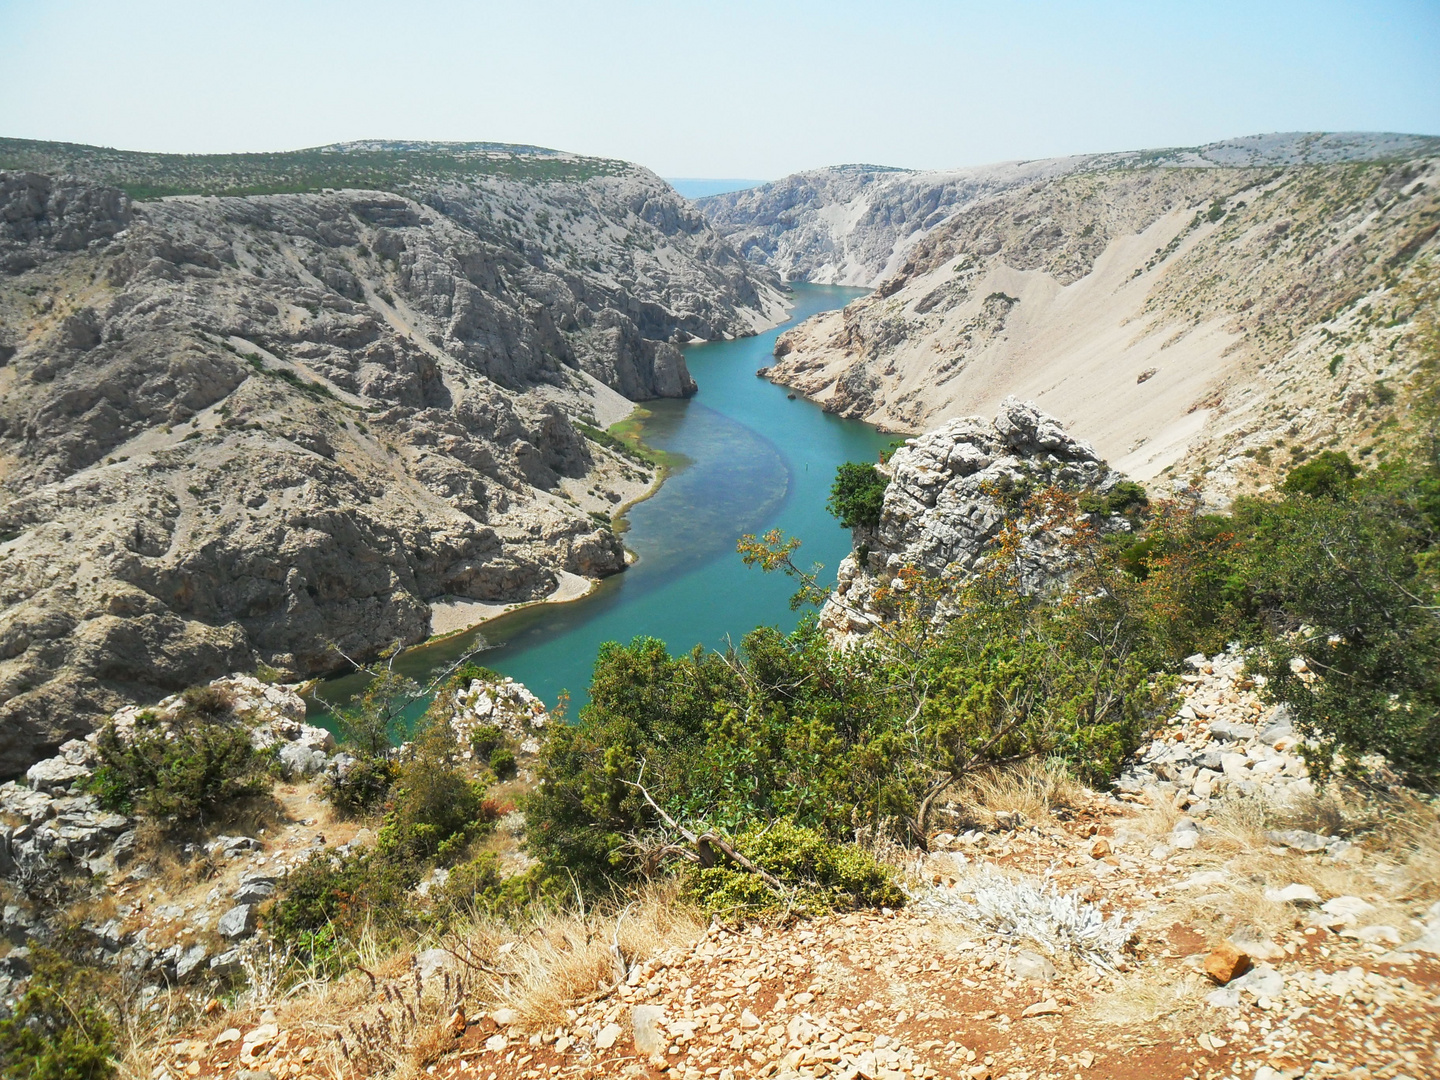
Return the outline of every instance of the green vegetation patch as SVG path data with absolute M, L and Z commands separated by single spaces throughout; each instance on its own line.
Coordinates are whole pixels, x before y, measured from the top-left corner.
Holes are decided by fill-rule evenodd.
M 781 820 L 768 825 L 753 825 L 738 838 L 736 848 L 749 860 L 778 879 L 784 887 L 776 889 L 751 872 L 723 862 L 709 867 L 691 866 L 682 876 L 682 895 L 706 912 L 727 918 L 784 913 L 816 915 L 865 907 L 903 907 L 906 897 L 895 872 L 857 844 L 831 842 L 815 830 Z
M 150 817 L 192 823 L 215 813 L 228 802 L 268 792 L 275 769 L 275 753 L 254 748 L 249 727 L 231 714 L 229 696 L 209 686 L 187 689 L 180 713 L 168 722 L 144 711 L 138 716 L 133 730 L 122 737 L 113 723 L 102 730 L 97 741 L 100 763 L 87 785 L 103 807 L 122 812 L 138 811 Z
M 239 196 L 319 192 L 329 189 L 362 189 L 404 193 L 410 189 L 445 182 L 500 177 L 533 182 L 576 183 L 602 176 L 624 175 L 632 166 L 610 159 L 575 157 L 536 147 L 492 143 L 339 145 L 275 153 L 197 155 L 158 154 L 66 143 L 0 138 L 0 167 L 56 174 L 73 173 L 90 180 L 111 184 L 140 200 L 177 195 Z
M 0 1021 L 0 1074 L 10 1080 L 107 1080 L 117 1074 L 116 1062 L 119 1055 L 118 1033 L 112 1010 L 99 994 L 106 977 L 95 970 L 75 964 L 57 952 L 39 947 L 32 950 L 33 973 L 9 1016 Z
M 588 439 L 626 456 L 640 464 L 662 469 L 667 473 L 678 471 L 692 463 L 685 455 L 650 447 L 643 441 L 644 421 L 654 414 L 642 407 L 637 407 L 626 419 L 610 426 L 607 431 L 579 421 L 575 425 Z
M 888 479 L 872 464 L 861 462 L 846 462 L 838 466 L 825 508 L 846 528 L 868 527 L 873 528 L 879 526 Z

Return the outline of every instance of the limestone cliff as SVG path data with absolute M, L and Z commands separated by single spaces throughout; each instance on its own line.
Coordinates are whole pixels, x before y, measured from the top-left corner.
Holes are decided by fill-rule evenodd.
M 1389 133 L 1300 133 L 1249 136 L 1195 147 L 1080 155 L 943 170 L 914 170 L 872 165 L 841 165 L 797 173 L 766 185 L 696 200 L 701 211 L 751 261 L 771 267 L 792 281 L 876 287 L 901 265 L 908 248 L 954 214 L 998 194 L 1081 172 L 1104 172 L 1125 168 L 1241 168 L 1327 165 L 1350 161 L 1391 161 L 1440 153 L 1440 138 Z
M 1023 533 L 1018 551 L 1020 587 L 1040 591 L 1066 575 L 1066 557 L 1058 536 L 1048 529 L 1028 526 L 1017 517 L 1020 507 L 1010 494 L 1049 488 L 1073 493 L 1108 493 L 1121 479 L 1089 445 L 1067 433 L 1057 421 L 1030 403 L 1007 397 L 992 422 L 981 417 L 957 418 L 903 444 L 878 470 L 888 478 L 878 525 L 853 529 L 854 551 L 839 564 L 836 587 L 821 614 L 821 624 L 838 639 L 866 632 L 884 617 L 874 602 L 878 588 L 905 588 L 898 574 L 908 568 L 932 577 L 956 582 L 973 573 L 992 552 L 996 539 L 1007 525 L 1020 525 Z M 1121 514 L 1094 520 L 1100 531 L 1129 530 L 1130 524 Z
M 1033 177 L 971 201 L 909 239 L 871 295 L 783 334 L 769 375 L 841 414 L 902 431 L 926 430 L 952 417 L 991 412 L 1010 393 L 1036 401 L 1123 471 L 1143 480 L 1198 481 L 1214 502 L 1268 482 L 1318 448 L 1340 447 L 1363 456 L 1381 451 L 1388 424 L 1404 407 L 1403 390 L 1419 362 L 1411 325 L 1438 243 L 1440 167 L 1434 140 L 1377 136 L 1333 148 L 1334 161 L 1295 140 L 1254 155 L 1255 166 L 1236 167 L 1212 148 L 1190 160 L 1171 152 L 1126 160 L 1090 159 L 1056 175 Z
M 575 422 L 603 426 L 629 410 L 627 401 L 695 392 L 677 345 L 689 339 L 742 335 L 776 320 L 782 303 L 772 277 L 746 263 L 655 176 L 619 162 L 584 170 L 568 157 L 570 172 L 459 171 L 392 185 L 402 191 L 329 190 L 223 197 L 184 195 L 138 201 L 106 183 L 27 172 L 0 172 L 0 772 L 12 776 L 109 709 L 263 661 L 297 677 L 335 666 L 330 640 L 351 653 L 427 636 L 431 599 L 526 600 L 550 593 L 560 570 L 595 577 L 623 569 L 623 548 L 607 523 L 612 502 L 638 494 L 651 481 L 650 468 L 586 438 Z M 62 163 L 87 168 L 74 152 Z

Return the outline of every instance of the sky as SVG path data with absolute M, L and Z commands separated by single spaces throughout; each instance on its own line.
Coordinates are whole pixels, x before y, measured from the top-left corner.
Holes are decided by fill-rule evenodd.
M 665 176 L 775 178 L 802 169 L 851 161 L 935 169 L 1074 153 L 1186 145 L 1272 130 L 1383 130 L 1440 135 L 1440 2 L 1293 0 L 1242 3 L 1165 0 L 1053 3 L 1012 0 L 686 2 L 363 0 L 231 0 L 227 3 L 154 0 L 0 0 L 0 135 L 172 152 L 288 150 L 362 137 L 522 142 L 636 161 Z

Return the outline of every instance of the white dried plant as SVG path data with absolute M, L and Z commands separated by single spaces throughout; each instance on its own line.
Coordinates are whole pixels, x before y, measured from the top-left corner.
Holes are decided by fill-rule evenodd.
M 954 887 L 926 889 L 914 899 L 922 908 L 975 924 L 1011 943 L 1029 942 L 1053 956 L 1069 955 L 1106 970 L 1113 970 L 1133 937 L 1135 923 L 1117 915 L 1107 918 L 1101 908 L 1073 893 L 1061 893 L 1051 884 L 1038 884 L 1031 879 L 1006 875 L 989 869 L 965 875 Z
M 252 942 L 239 956 L 239 965 L 245 976 L 246 991 L 244 996 L 250 1004 L 261 1006 L 274 1003 L 293 974 L 293 957 L 290 948 L 281 948 L 271 939 Z

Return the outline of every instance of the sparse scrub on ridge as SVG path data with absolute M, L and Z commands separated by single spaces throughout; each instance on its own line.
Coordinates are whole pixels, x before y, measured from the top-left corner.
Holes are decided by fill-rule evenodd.
M 221 690 L 207 686 L 185 690 L 182 708 L 174 718 L 163 720 L 148 712 L 140 711 L 132 728 L 121 733 L 113 723 L 100 731 L 96 746 L 100 763 L 87 785 L 103 807 L 127 812 L 137 811 L 153 819 L 168 820 L 189 827 L 239 799 L 269 792 L 275 767 L 273 754 L 255 747 L 245 719 L 231 715 L 231 698 Z
M 320 192 L 331 189 L 403 191 L 418 184 L 479 179 L 492 176 L 539 182 L 579 182 L 595 177 L 619 175 L 631 167 L 625 163 L 606 159 L 576 157 L 538 148 L 492 144 L 429 145 L 387 148 L 326 147 L 275 153 L 183 155 L 125 151 L 74 144 L 0 138 L 0 167 L 55 173 L 71 173 L 119 186 L 135 199 L 151 199 L 176 195 L 242 196 Z

